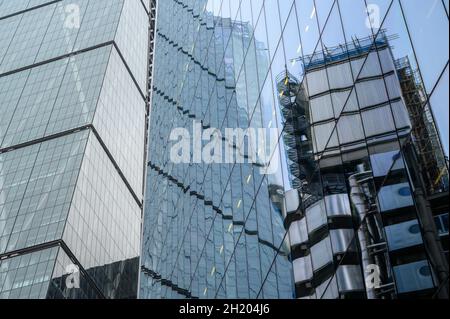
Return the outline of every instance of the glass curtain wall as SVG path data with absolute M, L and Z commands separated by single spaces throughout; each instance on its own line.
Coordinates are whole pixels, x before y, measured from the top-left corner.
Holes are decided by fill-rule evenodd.
M 148 49 L 148 4 L 138 0 L 56 0 L 0 0 L 0 298 L 137 298 L 140 245 L 140 230 L 143 200 Z
M 156 50 L 149 141 L 149 155 L 141 275 L 141 298 L 372 298 L 445 297 L 448 275 L 448 135 L 448 0 L 170 0 L 157 2 Z M 277 173 L 265 175 L 259 169 L 270 163 L 205 164 L 195 158 L 188 163 L 175 165 L 170 157 L 171 142 L 169 137 L 174 128 L 184 128 L 194 133 L 196 125 L 203 129 L 218 128 L 223 137 L 225 128 L 276 128 L 278 144 L 271 152 L 270 164 L 279 163 Z M 247 156 L 245 148 L 223 139 Z M 442 240 L 434 244 L 428 234 L 438 235 Z M 367 280 L 373 274 L 379 275 L 374 281 Z

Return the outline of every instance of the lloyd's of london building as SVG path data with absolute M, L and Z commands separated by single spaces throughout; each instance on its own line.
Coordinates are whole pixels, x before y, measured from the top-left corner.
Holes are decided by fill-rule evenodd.
M 287 128 L 284 136 L 294 189 L 286 193 L 287 214 L 286 218 L 292 249 L 297 296 L 301 298 L 385 298 L 430 296 L 437 293 L 435 287 L 445 281 L 445 272 L 448 268 L 447 260 L 439 234 L 436 223 L 440 222 L 439 213 L 434 217 L 432 208 L 423 191 L 429 191 L 425 178 L 438 171 L 439 153 L 433 152 L 432 171 L 425 171 L 423 166 L 431 166 L 416 153 L 421 141 L 415 139 L 411 112 L 414 105 L 411 95 L 423 103 L 420 86 L 414 80 L 409 86 L 403 85 L 406 66 L 394 60 L 388 38 L 382 31 L 377 38 L 359 39 L 304 58 L 305 77 L 301 83 L 289 73 L 282 73 L 278 86 Z M 427 143 L 433 143 L 434 127 L 424 125 L 428 118 L 424 109 L 422 118 L 416 122 L 427 134 Z M 448 179 L 443 178 L 432 184 L 440 191 L 448 190 Z
M 200 298 L 347 299 L 448 298 L 448 3 L 444 1 L 399 0 L 215 0 L 0 0 L 0 298 Z M 197 159 L 191 147 L 188 163 L 174 162 L 172 133 L 180 128 L 193 133 L 199 126 L 204 131 L 221 132 L 221 147 L 232 149 L 245 160 L 207 163 Z M 246 141 L 226 139 L 225 129 L 277 129 L 277 146 L 252 154 Z M 278 170 L 267 174 L 275 162 Z

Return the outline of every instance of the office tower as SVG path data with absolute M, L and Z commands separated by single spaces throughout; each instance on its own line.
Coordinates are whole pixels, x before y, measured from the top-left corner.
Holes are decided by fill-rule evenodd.
M 140 298 L 293 298 L 292 266 L 289 260 L 289 246 L 286 241 L 282 215 L 283 205 L 279 203 L 280 186 L 277 179 L 260 172 L 269 164 L 258 156 L 252 160 L 246 141 L 226 139 L 225 129 L 255 129 L 277 124 L 273 121 L 274 104 L 271 94 L 267 100 L 260 98 L 262 84 L 269 71 L 269 55 L 263 39 L 255 38 L 251 20 L 238 18 L 214 1 L 171 1 L 158 1 L 157 29 L 149 142 L 149 156 L 144 223 Z M 242 155 L 244 161 L 235 160 L 229 163 L 219 158 L 212 163 L 196 157 L 196 129 L 211 135 L 220 133 L 221 150 L 233 149 L 236 154 Z M 172 149 L 178 141 L 169 139 L 175 129 L 190 135 L 187 162 L 173 161 Z
M 400 84 L 395 71 L 395 66 L 386 37 L 368 38 L 354 41 L 305 58 L 304 66 L 305 76 L 301 84 L 288 73 L 284 74 L 278 87 L 284 94 L 279 96 L 289 128 L 285 138 L 288 145 L 294 144 L 288 153 L 294 183 L 299 192 L 301 205 L 293 213 L 298 216 L 290 226 L 295 271 L 299 297 L 332 298 L 375 297 L 375 291 L 364 286 L 364 270 L 375 264 L 383 275 L 385 290 L 376 293 L 389 295 L 392 291 L 393 277 L 390 267 L 388 249 L 395 250 L 421 244 L 420 231 L 409 237 L 409 242 L 402 242 L 400 231 L 414 227 L 420 230 L 416 214 L 411 214 L 414 204 L 402 155 L 400 141 L 410 133 L 412 127 L 406 106 L 402 100 Z M 401 259 L 412 252 L 408 251 L 396 258 Z M 427 289 L 432 281 L 429 275 Z
M 291 206 L 286 217 L 292 251 L 297 297 L 306 299 L 315 298 L 323 299 L 356 298 L 384 299 L 401 298 L 448 298 L 448 244 L 447 205 L 444 198 L 448 196 L 448 171 L 437 131 L 419 70 L 414 70 L 408 57 L 397 60 L 395 46 L 400 35 L 387 35 L 392 31 L 387 26 L 366 37 L 356 38 L 332 46 L 324 44 L 329 38 L 320 39 L 319 48 L 313 54 L 301 56 L 302 78 L 298 79 L 287 70 L 278 76 L 279 103 L 284 117 L 286 156 L 290 171 L 292 189 L 289 193 Z
M 149 9 L 149 1 L 129 0 L 66 0 L 56 1 L 34 0 L 0 1 L 0 298 L 136 298 L 139 264 L 146 128 Z

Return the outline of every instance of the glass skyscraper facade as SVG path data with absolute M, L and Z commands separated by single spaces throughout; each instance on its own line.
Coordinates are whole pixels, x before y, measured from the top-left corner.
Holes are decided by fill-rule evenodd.
M 290 298 L 313 299 L 362 298 L 448 298 L 448 16 L 449 5 L 447 0 L 166 0 L 157 3 L 154 67 L 149 132 L 149 144 L 140 283 L 140 298 Z M 270 163 L 263 161 L 206 164 L 191 151 L 189 163 L 179 164 L 173 161 L 171 132 L 182 127 L 193 134 L 192 143 L 195 149 L 196 127 L 219 136 L 238 153 L 250 158 L 246 142 L 224 139 L 226 128 L 277 128 L 278 146 L 271 149 Z M 261 169 L 275 163 L 280 164 L 275 174 L 263 174 Z
M 448 299 L 448 212 L 449 174 L 448 170 L 449 0 L 0 0 L 0 298 L 135 299 L 380 299 L 435 298 Z
M 225 138 L 225 128 L 261 128 L 272 118 L 273 103 L 260 103 L 258 78 L 266 75 L 269 68 L 269 57 L 264 43 L 254 39 L 251 23 L 238 21 L 214 13 L 209 1 L 159 1 L 158 6 L 155 49 L 152 106 L 150 117 L 150 141 L 143 244 L 141 287 L 140 298 L 293 298 L 292 266 L 289 260 L 289 248 L 283 223 L 281 207 L 276 199 L 281 186 L 260 172 L 265 165 L 262 161 L 223 164 L 219 161 L 208 165 L 200 161 L 180 164 L 172 162 L 170 137 L 172 129 L 185 128 L 191 133 L 197 126 L 204 130 L 215 129 L 222 133 L 220 141 L 229 146 L 246 159 L 250 155 L 239 141 Z M 248 71 L 249 81 L 239 75 L 244 68 Z
M 59 0 L 0 0 L 0 298 L 136 298 L 137 294 L 144 181 L 146 130 L 149 28 L 149 3 L 136 0 Z

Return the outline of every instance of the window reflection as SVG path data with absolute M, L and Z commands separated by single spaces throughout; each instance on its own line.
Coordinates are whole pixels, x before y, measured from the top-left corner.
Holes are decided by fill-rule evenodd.
M 426 254 L 423 221 L 443 213 L 442 199 L 448 191 L 448 142 L 444 136 L 449 124 L 439 116 L 448 105 L 445 85 L 448 81 L 447 54 L 444 49 L 448 23 L 445 6 L 440 1 L 414 5 L 406 1 L 373 1 L 353 0 L 321 1 L 306 0 L 198 1 L 159 1 L 157 44 L 160 53 L 156 55 L 151 124 L 149 152 L 150 161 L 148 197 L 159 199 L 148 203 L 144 239 L 154 242 L 144 249 L 145 264 L 170 283 L 175 277 L 188 295 L 201 298 L 229 297 L 264 298 L 391 298 L 433 295 L 440 279 L 429 275 L 433 270 L 429 261 L 443 260 L 440 256 Z M 195 164 L 173 166 L 168 159 L 167 135 L 177 126 L 191 128 L 192 118 L 201 121 L 205 127 L 277 127 L 280 135 L 279 144 L 271 157 L 281 161 L 279 172 L 271 176 L 261 176 L 254 166 L 239 163 L 211 165 Z M 143 284 L 144 295 L 168 298 L 180 295 L 173 287 L 153 280 L 151 286 Z M 364 285 L 365 270 L 372 264 L 379 268 L 383 288 L 373 289 Z M 423 210 L 420 200 L 428 201 L 432 212 Z M 442 224 L 438 218 L 435 223 L 442 234 Z M 434 48 L 433 54 L 426 54 L 427 46 Z M 416 283 L 408 286 L 407 277 Z

